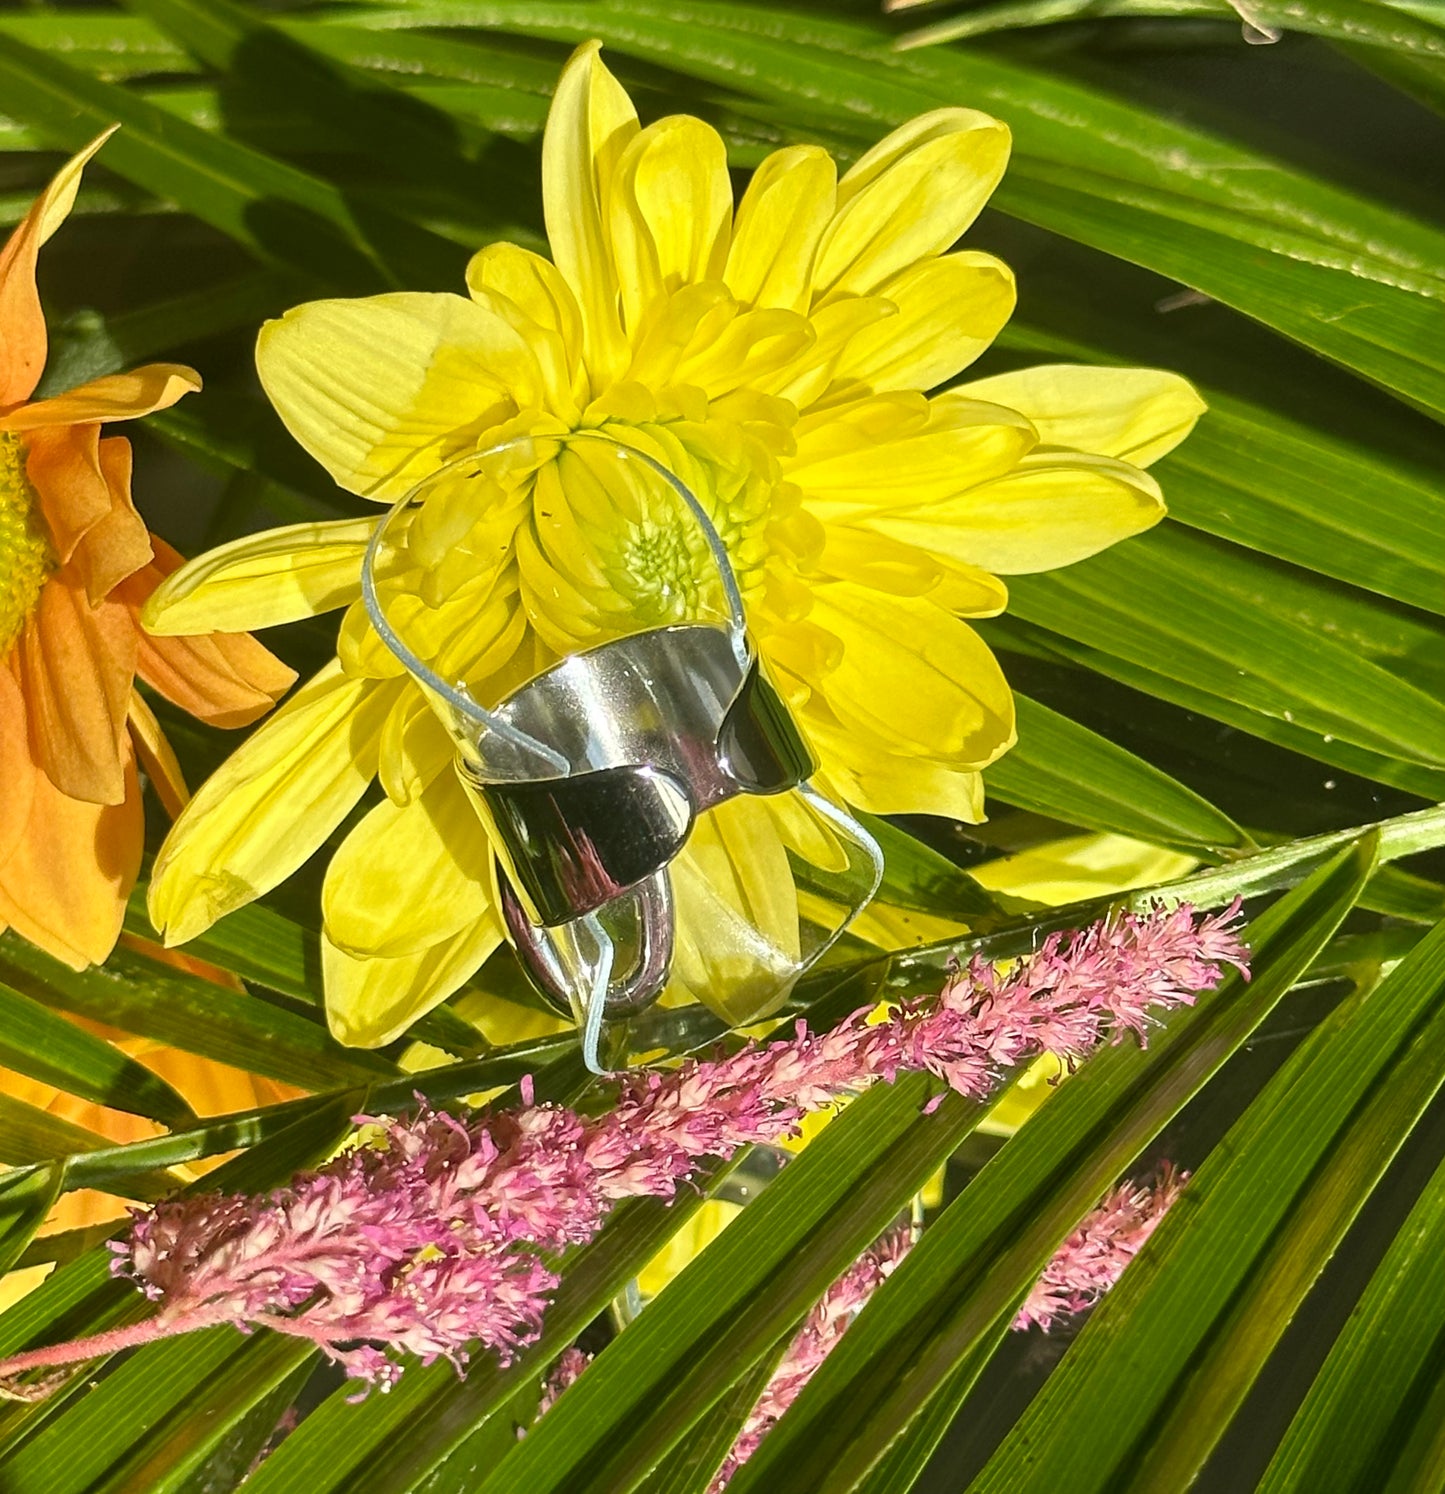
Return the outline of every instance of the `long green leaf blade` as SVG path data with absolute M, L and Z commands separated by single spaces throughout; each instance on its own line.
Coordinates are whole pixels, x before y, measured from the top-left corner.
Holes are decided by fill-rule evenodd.
M 316 1022 L 265 1001 L 158 964 L 126 950 L 117 950 L 105 966 L 76 972 L 13 937 L 0 942 L 0 978 L 40 1002 L 160 1040 L 176 1047 L 307 1088 L 326 1089 L 397 1074 L 396 1066 L 377 1054 L 342 1047 Z
M 0 1274 L 10 1270 L 28 1245 L 60 1193 L 64 1170 L 63 1163 L 55 1163 L 45 1167 L 0 1175 Z
M 775 1183 L 616 1340 L 538 1426 L 480 1486 L 489 1494 L 558 1494 L 602 1486 L 621 1494 L 632 1488 L 745 1373 L 790 1333 L 825 1289 L 884 1229 L 971 1127 L 980 1112 L 949 1095 L 933 1114 L 919 1114 L 933 1083 L 915 1075 L 865 1093 L 840 1116 Z
M 196 1116 L 173 1087 L 110 1044 L 60 1017 L 7 983 L 0 981 L 0 1062 L 10 1068 L 92 1102 L 152 1119 L 171 1127 L 195 1124 Z
M 1419 1422 L 1436 1385 L 1445 1335 L 1445 1294 L 1438 1269 L 1445 1246 L 1445 1169 L 1443 1165 L 1430 1180 L 1356 1307 L 1272 1461 L 1257 1494 L 1303 1494 L 1327 1488 L 1346 1494 L 1372 1494 L 1386 1487 L 1399 1461 L 1405 1429 Z
M 328 285 L 355 290 L 376 290 L 418 279 L 458 278 L 463 255 L 458 249 L 421 228 L 381 212 L 359 212 L 330 184 L 231 140 L 205 132 L 127 90 L 108 84 L 0 32 L 0 76 L 7 107 L 65 148 L 76 149 L 116 121 L 125 126 L 106 147 L 106 166 L 225 232 L 263 259 L 301 272 Z
M 612 0 L 539 8 L 523 0 L 429 2 L 405 11 L 352 12 L 347 19 L 378 27 L 429 25 L 493 27 L 575 41 L 597 34 L 624 51 L 813 115 L 831 112 L 836 128 L 862 144 L 875 140 L 879 129 L 941 105 L 971 104 L 999 113 L 1015 132 L 1019 150 L 995 204 L 1005 211 L 1163 273 L 1255 318 L 1434 412 L 1445 410 L 1445 358 L 1432 335 L 1445 289 L 1443 237 L 1424 226 L 1263 158 L 1045 73 L 962 52 L 894 53 L 881 26 L 708 0 Z
M 1013 805 L 1095 830 L 1121 834 L 1207 856 L 1248 846 L 1248 836 L 1228 816 L 1181 783 L 1139 757 L 1043 705 L 1015 692 L 1019 739 L 1018 745 L 985 772 L 985 781 L 992 794 Z

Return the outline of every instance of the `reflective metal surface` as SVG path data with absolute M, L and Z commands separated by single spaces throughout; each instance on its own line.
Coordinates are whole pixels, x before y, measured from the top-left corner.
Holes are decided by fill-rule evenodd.
M 695 816 L 683 785 L 655 767 L 612 767 L 574 777 L 526 783 L 474 784 L 496 849 L 532 921 L 550 927 L 597 909 L 666 866 L 684 845 Z
M 667 982 L 673 957 L 675 928 L 670 884 L 665 872 L 659 872 L 629 891 L 608 908 L 609 921 L 618 937 L 611 940 L 613 948 L 624 942 L 632 946 L 632 957 L 621 970 L 613 966 L 604 972 L 604 1013 L 616 1017 L 650 1006 Z M 537 926 L 528 917 L 505 874 L 498 879 L 505 926 L 537 991 L 562 1015 L 581 1019 L 588 1014 L 578 1011 L 576 972 L 591 970 L 597 955 L 584 918 L 550 928 Z
M 494 712 L 511 729 L 503 733 L 478 732 L 474 751 L 463 756 L 463 770 L 481 804 L 503 863 L 531 921 L 550 927 L 595 910 L 644 878 L 663 870 L 681 849 L 697 816 L 741 793 L 775 794 L 793 788 L 813 770 L 812 758 L 778 696 L 752 659 L 741 665 L 728 634 L 715 626 L 689 624 L 637 634 L 570 657 L 521 688 Z M 515 735 L 545 742 L 568 765 L 568 776 L 537 779 L 532 756 L 514 747 Z

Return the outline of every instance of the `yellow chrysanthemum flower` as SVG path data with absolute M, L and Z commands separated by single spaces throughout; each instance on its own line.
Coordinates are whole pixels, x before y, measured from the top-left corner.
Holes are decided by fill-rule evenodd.
M 463 587 L 470 649 L 491 674 L 472 690 L 490 704 L 560 655 L 636 627 L 684 619 L 714 582 L 705 543 L 682 514 L 620 500 L 567 433 L 600 430 L 663 461 L 700 495 L 733 558 L 761 655 L 815 749 L 832 792 L 875 813 L 925 811 L 974 820 L 982 815 L 981 770 L 1014 741 L 1012 698 L 994 658 L 963 618 L 998 614 L 1007 600 L 1000 576 L 1067 565 L 1156 523 L 1164 505 L 1144 467 L 1186 435 L 1203 407 L 1188 383 L 1168 373 L 1055 366 L 987 379 L 931 396 L 989 345 L 1015 304 L 1009 269 L 983 252 L 950 252 L 998 183 L 1010 150 L 1007 128 L 972 109 L 940 109 L 896 130 L 840 177 L 823 149 L 790 146 L 761 163 L 735 212 L 723 141 L 707 123 L 682 115 L 644 126 L 590 43 L 563 70 L 543 141 L 543 190 L 552 262 L 508 243 L 483 248 L 467 270 L 468 295 L 400 294 L 306 304 L 262 329 L 257 360 L 264 387 L 291 431 L 345 489 L 390 504 L 450 460 L 529 434 L 544 454 L 466 537 L 465 551 L 493 557 Z M 347 1042 L 383 1042 L 458 987 L 500 940 L 486 840 L 450 766 L 451 748 L 418 689 L 376 639 L 358 599 L 362 556 L 376 519 L 290 527 L 232 543 L 172 576 L 149 604 L 147 624 L 161 632 L 262 627 L 345 606 L 337 659 L 308 683 L 206 784 L 176 825 L 154 868 L 150 912 L 170 943 L 182 941 L 286 877 L 315 851 L 378 775 L 387 793 L 333 856 L 323 898 L 328 1013 Z M 738 799 L 700 822 L 683 864 L 757 919 L 796 917 L 786 851 L 799 833 L 772 801 Z M 727 1009 L 722 967 L 694 974 L 689 989 Z

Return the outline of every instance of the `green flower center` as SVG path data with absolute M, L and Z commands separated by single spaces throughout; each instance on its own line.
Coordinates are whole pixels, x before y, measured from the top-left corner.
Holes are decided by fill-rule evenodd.
M 0 431 L 0 656 L 8 654 L 38 602 L 44 584 L 59 565 L 41 512 L 38 496 L 25 471 L 25 453 L 18 436 Z
M 651 623 L 681 619 L 697 609 L 701 590 L 712 578 L 707 574 L 711 558 L 704 542 L 690 532 L 689 523 L 681 518 L 669 521 L 650 520 L 629 527 L 622 548 L 624 571 L 620 586 L 634 601 L 640 620 Z

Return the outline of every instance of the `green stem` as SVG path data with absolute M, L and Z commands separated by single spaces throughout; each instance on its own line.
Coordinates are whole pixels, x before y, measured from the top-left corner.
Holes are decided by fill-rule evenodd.
M 1372 829 L 1379 831 L 1379 865 L 1445 845 L 1445 805 L 1438 805 L 1368 825 L 1306 838 L 1240 856 L 1220 866 L 1206 867 L 1172 882 L 1034 912 L 1008 924 L 970 938 L 945 940 L 879 958 L 888 962 L 889 986 L 907 984 L 922 973 L 933 974 L 953 960 L 965 960 L 976 954 L 989 958 L 1008 958 L 1024 952 L 1049 932 L 1083 927 L 1113 909 L 1141 911 L 1154 903 L 1188 903 L 1201 910 L 1222 906 L 1234 900 L 1295 887 L 1337 851 Z M 860 963 L 859 969 L 880 963 L 871 959 Z

